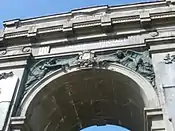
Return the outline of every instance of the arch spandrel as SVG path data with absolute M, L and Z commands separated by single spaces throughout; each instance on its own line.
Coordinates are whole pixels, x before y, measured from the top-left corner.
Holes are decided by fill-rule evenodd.
M 69 56 L 66 56 L 44 59 L 37 61 L 30 62 L 35 64 L 33 65 L 32 65 L 27 77 L 27 81 L 25 84 L 25 93 L 36 83 L 52 71 L 61 69 L 65 70 L 68 68 L 77 67 L 105 67 L 109 64 L 113 63 L 120 64 L 133 70 L 137 72 L 147 79 L 152 85 L 155 89 L 156 88 L 155 81 L 155 76 L 154 71 L 150 57 L 148 51 L 140 51 L 140 52 L 132 50 L 128 50 L 124 51 L 120 50 L 113 50 L 112 52 L 94 53 L 90 51 L 83 51 L 82 53 Z
M 104 68 L 101 69 L 106 70 L 107 70 L 121 74 L 126 77 L 127 77 L 138 85 L 139 89 L 144 101 L 145 107 L 150 108 L 155 108 L 160 107 L 158 98 L 156 92 L 150 83 L 143 77 L 142 76 L 131 69 L 130 69 L 119 64 L 110 64 L 108 67 Z M 66 71 L 58 70 L 52 73 L 46 77 L 41 80 L 32 87 L 24 97 L 21 103 L 20 110 L 21 108 L 20 115 L 24 117 L 27 110 L 28 107 L 34 98 L 46 85 L 54 80 L 63 76 L 70 73 L 77 72 L 82 70 L 91 69 L 100 69 L 98 68 L 82 68 L 76 67 Z
M 158 98 L 156 92 L 155 87 L 152 83 L 154 82 L 154 74 L 153 69 L 147 55 L 133 51 L 127 51 L 124 53 L 120 51 L 109 54 L 95 56 L 93 53 L 87 51 L 78 56 L 60 59 L 55 58 L 47 60 L 43 60 L 36 64 L 32 70 L 36 74 L 35 69 L 40 69 L 39 73 L 29 77 L 29 82 L 26 84 L 28 87 L 22 101 L 17 115 L 26 116 L 27 120 L 34 130 L 51 130 L 52 128 L 56 128 L 55 118 L 50 118 L 52 123 L 50 126 L 45 115 L 50 113 L 52 108 L 56 108 L 52 104 L 54 100 L 60 107 L 64 111 L 68 110 L 73 112 L 69 114 L 68 111 L 66 117 L 70 117 L 70 121 L 63 123 L 67 125 L 62 127 L 60 131 L 64 130 L 71 126 L 69 122 L 76 125 L 75 121 L 80 121 L 78 117 L 80 115 L 82 123 L 79 123 L 79 129 L 94 125 L 113 124 L 118 124 L 132 130 L 137 130 L 134 119 L 138 120 L 142 126 L 139 127 L 139 131 L 144 129 L 143 123 L 145 122 L 144 108 L 152 108 L 152 109 L 160 107 Z M 84 112 L 90 112 L 86 109 L 93 110 L 98 107 L 102 107 L 98 110 L 104 112 L 97 117 L 105 117 L 106 114 L 109 118 L 88 118 L 89 117 L 95 117 L 100 111 L 92 111 L 87 117 Z M 78 113 L 74 112 L 74 108 L 73 103 L 81 109 Z M 39 124 L 40 126 L 35 125 L 35 118 L 39 114 L 37 121 L 44 121 Z M 86 78 L 90 86 L 86 87 L 83 82 Z M 115 108 L 121 112 L 116 114 L 114 110 Z M 67 107 L 61 106 L 62 101 Z M 58 116 L 61 120 L 66 120 L 66 118 L 61 118 Z M 71 90 L 74 94 L 72 99 Z M 73 114 L 72 118 L 68 115 Z M 100 81 L 103 81 L 100 87 Z M 59 110 L 57 110 L 57 115 L 59 114 Z M 110 114 L 111 111 L 114 114 Z M 77 116 L 73 115 L 77 114 Z

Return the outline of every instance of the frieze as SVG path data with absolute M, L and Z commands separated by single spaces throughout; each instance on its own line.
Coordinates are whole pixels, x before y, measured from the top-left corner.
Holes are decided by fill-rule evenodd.
M 100 40 L 99 42 L 104 45 L 104 44 L 108 46 L 110 45 L 117 44 L 125 45 L 129 45 L 137 43 L 140 44 L 140 43 L 144 43 L 145 36 L 146 37 L 148 36 L 135 35 L 133 36 L 129 36 L 125 38 L 116 39 L 106 40 Z
M 60 70 L 67 71 L 69 68 L 74 67 L 84 68 L 89 67 L 106 67 L 108 64 L 113 63 L 117 63 L 127 67 L 137 72 L 147 79 L 152 85 L 154 88 L 155 86 L 155 76 L 152 65 L 151 60 L 149 56 L 149 51 L 139 52 L 131 50 L 124 51 L 120 50 L 115 51 L 117 52 L 110 53 L 103 55 L 98 55 L 93 53 L 89 51 L 85 51 L 78 55 L 59 58 L 57 58 L 43 59 L 37 62 L 30 68 L 25 86 L 25 91 L 26 91 L 32 87 L 32 85 L 33 85 L 43 78 L 49 73 L 56 70 Z
M 5 72 L 0 74 L 0 80 L 5 79 L 6 79 L 13 76 L 14 75 L 12 71 L 8 73 Z

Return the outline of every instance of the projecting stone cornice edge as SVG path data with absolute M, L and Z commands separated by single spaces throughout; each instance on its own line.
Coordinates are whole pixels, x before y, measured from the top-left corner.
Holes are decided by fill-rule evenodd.
M 164 52 L 175 51 L 175 36 L 170 36 L 166 37 L 161 37 L 153 38 L 145 39 L 145 42 L 150 49 L 148 50 L 152 53 L 159 53 Z

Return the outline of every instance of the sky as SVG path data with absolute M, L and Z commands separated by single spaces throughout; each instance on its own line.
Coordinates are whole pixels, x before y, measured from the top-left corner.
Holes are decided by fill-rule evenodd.
M 87 128 L 86 128 L 80 131 L 129 131 L 129 130 L 122 128 L 118 126 L 111 125 L 107 125 L 105 126 L 94 126 Z
M 118 5 L 132 3 L 151 1 L 152 0 L 1 0 L 0 15 L 0 28 L 3 28 L 3 21 L 20 18 L 21 19 L 29 18 L 34 17 L 42 16 L 47 15 L 54 14 L 71 11 L 73 9 L 75 9 L 85 7 L 100 5 Z M 83 130 L 81 131 L 127 131 L 126 129 L 118 128 L 120 127 L 113 126 L 107 125 L 109 126 L 98 127 L 94 126 Z

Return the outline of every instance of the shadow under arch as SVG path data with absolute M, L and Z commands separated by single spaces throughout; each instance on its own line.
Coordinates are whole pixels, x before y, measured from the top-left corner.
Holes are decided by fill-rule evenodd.
M 83 128 L 94 125 L 101 125 L 106 124 L 121 125 L 131 130 L 139 131 L 144 129 L 144 108 L 155 108 L 160 106 L 159 103 L 158 98 L 155 91 L 149 82 L 143 77 L 139 74 L 135 72 L 130 69 L 119 64 L 111 64 L 105 68 L 92 67 L 94 68 L 81 68 L 75 67 L 70 69 L 65 72 L 61 70 L 57 70 L 41 80 L 30 89 L 21 102 L 19 114 L 21 116 L 26 116 L 26 124 L 30 127 L 32 131 L 46 131 L 57 130 L 56 127 L 60 131 L 64 130 L 64 131 L 72 129 L 76 131 Z M 86 86 L 84 85 L 84 79 L 87 79 L 86 83 L 90 84 L 87 89 L 81 87 Z M 101 80 L 105 80 L 107 82 L 98 87 L 96 87 Z M 55 89 L 63 89 L 67 84 L 72 87 L 67 89 L 63 91 Z M 61 110 L 58 103 L 62 103 L 61 104 L 64 108 Z M 78 94 L 72 98 L 67 99 L 67 97 L 72 97 L 72 94 Z M 68 115 L 64 115 L 66 111 L 60 111 L 62 110 L 67 110 Z M 65 125 L 57 124 L 61 122 L 62 123 L 66 123 Z M 61 92 L 61 94 L 53 94 L 56 92 Z M 81 112 L 80 108 L 86 112 L 83 113 Z M 111 85 L 112 90 L 108 91 Z M 119 105 L 114 103 L 119 101 Z M 75 88 L 78 89 L 68 92 Z M 98 92 L 103 89 L 102 93 Z M 96 118 L 92 118 L 95 114 Z M 92 121 L 89 119 L 97 119 Z M 141 127 L 137 127 L 139 123 Z M 88 95 L 92 97 L 92 102 L 91 99 Z M 93 97 L 90 95 L 94 93 Z M 113 91 L 117 89 L 117 92 Z M 116 99 L 114 97 L 116 93 Z M 54 102 L 56 102 L 54 106 L 53 105 Z M 124 114 L 123 116 L 119 114 Z M 67 103 L 62 102 L 66 101 Z M 113 95 L 112 97 L 109 95 Z

